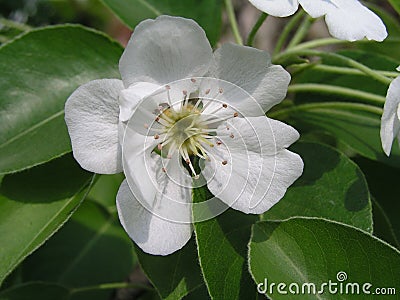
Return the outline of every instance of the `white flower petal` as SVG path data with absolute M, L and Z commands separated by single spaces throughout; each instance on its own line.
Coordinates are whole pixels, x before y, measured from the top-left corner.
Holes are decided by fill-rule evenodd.
M 137 106 L 144 98 L 157 90 L 161 88 L 159 85 L 151 83 L 145 82 L 140 82 L 133 84 L 126 89 L 122 90 L 119 98 L 120 110 L 120 121 L 124 122 L 128 121 L 131 117 L 134 110 Z
M 387 36 L 386 28 L 381 19 L 374 13 L 364 6 L 357 0 L 299 0 L 299 2 L 307 13 L 314 18 L 315 18 L 325 15 L 325 20 L 331 35 L 339 39 L 353 41 L 362 39 L 365 37 L 370 40 L 383 41 Z
M 101 79 L 92 81 L 78 88 L 68 99 L 65 106 L 65 120 L 67 125 L 71 140 L 74 157 L 83 168 L 92 172 L 103 174 L 114 174 L 122 171 L 121 160 L 121 151 L 118 139 L 119 113 L 118 97 L 120 92 L 123 88 L 123 84 L 121 80 L 113 79 Z
M 233 208 L 244 212 L 257 214 L 262 213 L 269 209 L 283 197 L 287 188 L 302 174 L 303 163 L 300 157 L 296 154 L 284 149 L 299 137 L 298 132 L 286 124 L 263 117 L 244 118 L 236 118 L 229 121 L 228 129 L 222 125 L 217 129 L 217 136 L 223 145 L 216 146 L 210 150 L 211 161 L 206 163 L 203 173 L 207 180 L 209 189 L 214 195 Z
M 133 193 L 138 200 L 147 208 L 160 217 L 176 222 L 191 222 L 191 185 L 192 181 L 187 171 L 182 166 L 178 152 L 174 153 L 171 159 L 163 158 L 153 150 L 160 141 L 150 137 L 141 135 L 132 130 L 129 122 L 124 136 L 123 153 L 124 173 Z
M 125 87 L 130 86 L 133 82 L 144 81 L 157 83 L 162 85 L 180 79 L 191 77 L 202 76 L 207 72 L 212 56 L 212 50 L 204 31 L 195 21 L 178 17 L 161 16 L 153 20 L 146 20 L 140 23 L 136 28 L 120 60 L 120 71 Z
M 254 48 L 241 46 L 232 44 L 224 44 L 221 48 L 215 51 L 213 63 L 210 68 L 210 76 L 232 83 L 243 89 L 251 95 L 258 103 L 264 112 L 282 101 L 286 95 L 289 82 L 290 82 L 290 74 L 284 70 L 281 66 L 273 65 L 271 63 L 270 57 L 268 53 Z M 260 110 L 255 104 L 249 105 L 247 101 L 240 108 L 245 111 L 249 111 L 247 115 L 255 116 L 252 112 L 252 107 L 256 107 L 256 111 Z M 234 106 L 238 106 L 239 102 L 234 102 Z
M 249 0 L 255 7 L 264 12 L 265 12 L 270 15 L 278 17 L 284 17 L 289 16 L 293 14 L 297 11 L 298 7 L 298 0 Z
M 382 117 L 381 122 L 381 128 L 380 133 L 382 145 L 384 151 L 389 157 L 391 150 L 393 141 L 396 137 L 400 135 L 400 119 L 398 113 L 400 102 L 400 77 L 393 80 L 389 87 L 387 94 Z
M 156 255 L 168 255 L 182 248 L 190 239 L 192 231 L 191 224 L 179 223 L 172 222 L 161 218 L 144 208 L 140 202 L 136 199 L 125 180 L 121 185 L 117 195 L 117 209 L 121 224 L 132 239 L 142 250 L 148 253 Z

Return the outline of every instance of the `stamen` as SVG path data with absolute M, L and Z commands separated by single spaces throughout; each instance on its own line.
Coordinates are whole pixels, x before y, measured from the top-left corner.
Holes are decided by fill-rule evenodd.
M 170 124 L 173 124 L 175 121 L 169 117 L 164 113 L 163 113 L 159 115 L 159 117 L 165 120 Z
M 166 120 L 162 118 L 159 117 L 161 116 L 157 116 L 155 119 L 156 122 L 167 127 L 169 125 L 171 124 Z
M 181 155 L 185 160 L 193 174 L 195 179 L 198 179 L 199 177 L 199 175 L 197 175 L 191 162 L 189 158 L 189 156 L 187 150 L 183 147 L 181 147 L 180 150 Z
M 210 112 L 207 114 L 211 116 L 211 117 L 215 117 L 216 116 L 212 116 L 219 111 L 223 108 L 227 108 L 227 104 L 222 104 L 222 106 L 215 109 L 211 112 Z
M 186 110 L 186 108 L 188 101 L 188 94 L 187 90 L 183 90 L 182 92 L 184 96 L 182 104 L 182 105 Z
M 167 98 L 169 106 L 172 108 L 172 103 L 170 95 L 170 91 L 171 87 L 168 85 L 166 85 L 167 94 Z

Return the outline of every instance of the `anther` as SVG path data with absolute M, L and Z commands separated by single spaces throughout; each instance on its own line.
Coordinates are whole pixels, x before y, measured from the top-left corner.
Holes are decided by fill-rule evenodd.
M 185 90 L 182 91 L 182 92 L 184 96 L 187 96 L 187 93 L 189 93 Z
M 211 90 L 209 89 L 208 88 L 205 92 L 206 96 L 207 95 L 209 94 Z
M 236 112 L 232 115 L 235 117 L 238 117 L 238 112 Z
M 149 127 L 150 126 L 146 123 L 143 125 L 145 129 L 148 129 Z
M 165 174 L 166 172 L 166 168 L 164 167 L 163 166 L 162 170 Z
M 222 165 L 226 165 L 227 163 L 227 161 L 225 159 L 223 162 L 222 160 Z
M 155 134 L 154 137 L 154 139 L 159 139 L 159 135 L 157 134 Z
M 196 79 L 192 78 L 191 77 L 191 82 L 194 83 L 196 82 Z
M 217 145 L 221 145 L 223 143 L 221 141 L 217 141 L 216 143 Z
M 161 151 L 163 147 L 163 145 L 161 143 L 157 145 L 158 150 L 160 150 Z
M 190 159 L 187 159 L 185 160 L 188 165 L 192 164 L 191 163 Z
M 230 134 L 230 138 L 234 138 L 234 135 L 232 134 Z
M 223 89 L 221 88 L 219 88 L 219 93 L 222 94 L 223 93 Z
M 224 107 L 222 108 L 227 108 L 227 104 L 224 103 L 222 106 Z
M 172 88 L 168 85 L 167 85 L 164 87 L 168 90 L 170 90 Z

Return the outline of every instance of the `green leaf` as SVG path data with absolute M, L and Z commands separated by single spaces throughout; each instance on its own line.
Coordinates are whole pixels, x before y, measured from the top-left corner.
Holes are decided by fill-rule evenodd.
M 334 73 L 330 73 L 323 70 L 314 69 L 310 67 L 295 77 L 295 83 L 318 83 L 350 88 L 375 94 L 383 96 L 386 96 L 388 86 L 367 76 L 362 74 L 356 75 Z M 399 64 L 397 61 L 382 55 L 371 52 L 358 50 L 343 50 L 338 52 L 338 54 L 348 57 L 366 65 L 372 69 L 384 71 L 394 71 Z M 313 102 L 321 102 L 321 95 L 316 93 L 308 93 L 296 95 L 296 103 Z M 332 66 L 340 66 L 345 67 L 345 64 L 334 59 L 322 58 L 321 63 Z M 331 101 L 335 102 L 343 99 L 343 101 L 348 102 L 345 98 L 337 95 L 332 95 L 324 94 L 323 98 L 324 102 Z
M 102 0 L 104 4 L 108 6 L 120 19 L 132 29 L 140 22 L 145 19 L 154 18 L 161 15 L 166 15 L 179 16 L 194 19 L 205 31 L 209 40 L 212 45 L 216 44 L 219 38 L 221 32 L 222 18 L 222 0 L 165 0 L 161 1 L 157 0 Z
M 312 283 L 316 285 L 316 291 L 320 291 L 322 283 L 337 283 L 338 291 L 334 294 L 329 292 L 329 286 L 324 286 L 324 294 L 301 294 L 298 299 L 377 299 L 362 293 L 362 287 L 364 283 L 369 283 L 373 286 L 370 288 L 371 294 L 376 288 L 389 287 L 400 288 L 400 252 L 374 237 L 352 227 L 341 224 L 319 219 L 308 219 L 296 218 L 281 222 L 261 222 L 254 225 L 252 231 L 252 237 L 249 247 L 249 256 L 250 270 L 256 283 L 260 284 L 261 289 L 265 288 L 265 280 L 269 288 L 272 283 L 277 284 L 282 283 L 286 284 L 287 295 L 280 294 L 275 286 L 267 294 L 272 299 L 291 299 L 294 295 L 290 293 L 289 285 L 293 283 L 298 285 L 301 293 L 303 283 Z M 360 284 L 360 294 L 347 294 L 345 286 L 350 283 Z M 340 272 L 346 272 L 347 280 L 339 281 L 336 276 Z M 340 281 L 344 286 L 340 293 Z M 351 293 L 351 287 L 347 286 L 347 291 Z M 392 295 L 393 300 L 400 298 Z M 292 291 L 296 288 L 292 284 Z
M 202 271 L 209 293 L 213 299 L 256 299 L 257 293 L 256 288 L 248 272 L 247 259 L 247 245 L 250 238 L 250 234 L 251 226 L 258 220 L 258 216 L 252 215 L 247 215 L 243 213 L 229 209 L 222 214 L 212 219 L 194 224 L 200 264 Z M 194 203 L 202 202 L 208 199 L 212 196 L 206 187 L 194 189 L 193 199 Z M 200 212 L 201 216 L 204 211 L 198 212 L 194 206 L 193 216 L 195 220 Z
M 86 200 L 79 208 L 68 223 L 37 251 L 27 258 L 23 264 L 24 281 L 39 281 L 54 282 L 70 288 L 77 288 L 111 282 L 121 282 L 125 280 L 133 269 L 135 260 L 133 256 L 131 240 L 122 228 L 116 216 L 110 214 L 97 204 Z M 109 299 L 112 290 L 100 290 L 74 294 L 71 299 Z
M 400 249 L 400 217 L 399 219 L 400 204 L 398 190 L 396 189 L 397 185 L 400 181 L 400 173 L 398 169 L 373 161 L 361 158 L 356 158 L 356 162 L 364 172 L 371 192 L 375 200 L 374 215 L 374 234 L 390 243 Z
M 92 200 L 100 204 L 106 208 L 111 212 L 116 212 L 116 196 L 119 188 L 124 178 L 123 172 L 119 174 L 109 175 L 96 175 L 100 177 L 98 179 L 91 189 L 87 197 L 87 198 Z
M 388 0 L 389 2 L 396 11 L 399 16 L 400 14 L 400 0 Z
M 297 143 L 290 148 L 302 157 L 304 164 L 304 170 L 302 175 L 288 190 L 285 195 L 281 200 L 261 217 L 265 220 L 281 220 L 296 216 L 319 217 L 341 222 L 359 228 L 368 232 L 372 233 L 372 218 L 371 203 L 367 184 L 363 174 L 357 165 L 344 155 L 330 147 L 314 143 Z
M 67 155 L 49 163 L 18 173 L 5 176 L 2 181 L 0 193 L 0 234 L 1 238 L 0 257 L 0 284 L 4 279 L 24 258 L 35 250 L 41 245 L 55 232 L 59 229 L 70 216 L 85 196 L 92 175 L 79 167 L 71 155 Z
M 297 128 L 304 132 L 308 130 L 318 130 L 328 132 L 346 145 L 355 152 L 365 157 L 382 162 L 391 166 L 400 167 L 400 148 L 397 143 L 393 143 L 390 159 L 385 155 L 382 149 L 380 137 L 380 122 L 382 109 L 364 104 L 332 102 L 325 103 L 316 103 L 299 105 L 295 109 L 288 111 L 288 115 L 292 118 L 291 123 Z
M 55 299 L 60 300 L 64 300 L 68 299 L 69 293 L 68 289 L 62 286 L 54 284 L 48 283 L 32 282 L 21 284 L 0 292 L 0 300 L 30 300 L 34 299 L 41 300 L 53 300 Z
M 72 25 L 49 27 L 31 31 L 11 42 L 0 47 L 0 119 L 0 156 L 4 159 L 0 160 L 0 173 L 8 173 L 17 171 L 37 165 L 71 151 L 70 141 L 64 120 L 64 104 L 69 95 L 80 85 L 97 78 L 105 78 L 118 77 L 118 61 L 122 51 L 121 46 L 111 40 L 104 35 L 80 26 Z
M 138 247 L 135 248 L 138 259 L 143 271 L 154 286 L 162 299 L 167 299 L 171 300 L 176 299 L 180 299 L 188 294 L 192 291 L 204 284 L 204 283 L 201 277 L 201 272 L 198 263 L 196 252 L 196 248 L 193 237 L 182 249 L 167 256 L 157 256 L 145 253 Z

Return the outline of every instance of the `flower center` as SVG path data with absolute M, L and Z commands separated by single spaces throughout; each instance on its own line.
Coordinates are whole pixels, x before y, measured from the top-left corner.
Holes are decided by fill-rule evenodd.
M 197 156 L 203 159 L 208 159 L 206 147 L 214 147 L 213 141 L 215 129 L 208 128 L 207 118 L 201 115 L 202 110 L 197 107 L 200 105 L 193 105 L 191 100 L 186 100 L 179 109 L 174 109 L 172 106 L 162 110 L 156 119 L 157 122 L 162 125 L 160 132 L 153 136 L 155 139 L 159 139 L 162 135 L 163 138 L 157 147 L 161 155 L 167 153 L 167 158 L 171 158 L 174 151 L 178 151 L 182 158 L 186 162 L 194 176 L 198 178 L 189 156 Z
M 153 98 L 157 104 L 156 108 L 152 108 L 152 111 L 147 110 L 154 118 L 150 127 L 146 122 L 144 126 L 151 134 L 157 142 L 157 146 L 152 150 L 164 158 L 170 159 L 178 154 L 186 164 L 189 172 L 197 179 L 199 176 L 196 172 L 192 162 L 191 158 L 197 157 L 201 159 L 210 161 L 211 148 L 224 144 L 217 134 L 217 128 L 225 121 L 231 118 L 238 117 L 239 114 L 233 108 L 217 98 L 223 94 L 223 89 L 216 87 L 212 90 L 210 88 L 204 89 L 198 87 L 194 88 L 192 93 L 188 93 L 186 90 L 174 91 L 174 98 L 178 97 L 182 97 L 180 101 L 172 103 L 171 96 L 171 87 L 167 84 L 163 92 L 155 95 L 162 95 L 164 91 L 167 94 L 158 98 Z M 168 160 L 166 164 L 161 168 L 163 172 L 167 172 Z M 227 159 L 221 161 L 222 165 L 227 165 Z M 191 79 L 192 84 L 196 83 L 196 79 Z M 229 138 L 234 138 L 232 133 Z M 143 111 L 145 115 L 147 111 Z

